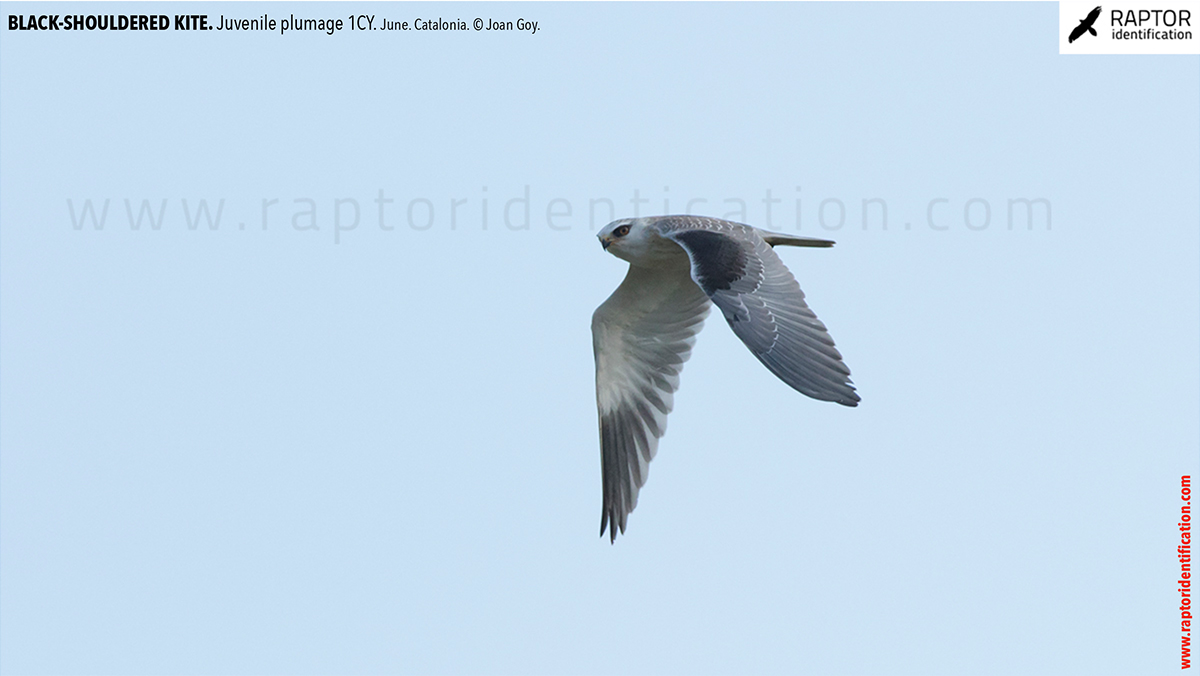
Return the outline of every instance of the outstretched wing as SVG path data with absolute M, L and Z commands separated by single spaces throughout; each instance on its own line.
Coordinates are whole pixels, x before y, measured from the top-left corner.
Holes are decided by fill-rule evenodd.
M 798 283 L 769 244 L 751 227 L 713 219 L 689 219 L 664 225 L 663 234 L 681 245 L 690 257 L 692 278 L 721 310 L 733 330 L 752 352 L 768 369 L 791 387 L 813 398 L 853 406 L 860 400 L 849 378 L 850 374 L 825 326 L 809 308 Z
M 710 307 L 709 299 L 690 278 L 688 259 L 681 255 L 675 264 L 652 268 L 632 265 L 620 287 L 594 312 L 592 326 L 596 367 L 597 400 L 602 454 L 603 504 L 601 536 L 607 527 L 614 542 L 618 529 L 624 533 L 627 517 L 636 505 L 639 489 L 647 480 L 649 462 L 655 455 L 659 438 L 665 433 L 667 414 L 671 411 L 680 373 Z
M 1068 42 L 1072 43 L 1090 29 L 1085 20 L 1080 22 L 1080 24 L 1075 27 L 1070 34 Z

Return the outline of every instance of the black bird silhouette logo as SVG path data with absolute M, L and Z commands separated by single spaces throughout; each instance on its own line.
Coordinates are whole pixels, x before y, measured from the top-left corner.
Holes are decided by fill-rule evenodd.
M 1069 36 L 1069 43 L 1073 43 L 1077 39 L 1081 37 L 1085 32 L 1096 37 L 1097 33 L 1093 26 L 1099 17 L 1101 12 L 1101 7 L 1097 6 L 1073 29 Z

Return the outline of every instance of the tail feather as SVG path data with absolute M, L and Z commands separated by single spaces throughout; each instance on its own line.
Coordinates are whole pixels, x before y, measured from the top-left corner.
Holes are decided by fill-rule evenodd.
M 834 241 L 822 239 L 797 236 L 760 230 L 759 233 L 766 242 L 773 247 L 778 245 L 805 247 L 832 247 L 835 243 Z

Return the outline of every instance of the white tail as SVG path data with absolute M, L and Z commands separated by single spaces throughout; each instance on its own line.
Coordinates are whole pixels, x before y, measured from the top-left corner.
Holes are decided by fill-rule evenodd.
M 822 239 L 796 236 L 760 230 L 758 232 L 767 243 L 773 247 L 778 245 L 808 247 L 832 247 L 835 243 L 834 241 Z

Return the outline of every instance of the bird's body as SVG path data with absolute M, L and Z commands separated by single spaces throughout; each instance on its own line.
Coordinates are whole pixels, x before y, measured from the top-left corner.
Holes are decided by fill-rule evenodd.
M 1087 32 L 1096 37 L 1097 33 L 1093 26 L 1101 13 L 1101 6 L 1097 6 L 1073 29 L 1069 36 L 1068 42 L 1072 43 Z
M 630 263 L 629 272 L 612 296 L 594 312 L 592 324 L 595 357 L 604 493 L 601 535 L 607 527 L 613 540 L 625 527 L 663 432 L 682 369 L 710 307 L 715 303 L 735 332 L 762 363 L 788 385 L 813 398 L 854 406 L 860 400 L 849 380 L 849 373 L 825 328 L 808 307 L 799 286 L 772 248 L 777 245 L 828 247 L 833 242 L 764 231 L 740 223 L 693 216 L 664 216 L 618 220 L 605 227 L 598 235 L 606 250 Z

